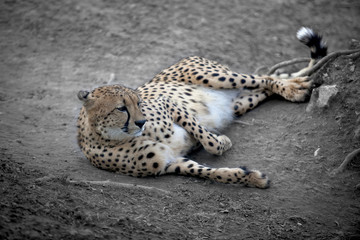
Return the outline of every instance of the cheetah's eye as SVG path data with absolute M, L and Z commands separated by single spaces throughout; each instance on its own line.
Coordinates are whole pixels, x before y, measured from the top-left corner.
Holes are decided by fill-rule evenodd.
M 126 112 L 127 110 L 127 109 L 124 105 L 123 107 L 115 108 L 119 111 L 122 112 Z

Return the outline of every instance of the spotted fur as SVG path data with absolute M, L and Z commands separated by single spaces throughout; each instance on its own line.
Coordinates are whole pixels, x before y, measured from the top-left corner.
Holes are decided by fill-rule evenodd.
M 134 90 L 119 85 L 105 86 L 97 88 L 91 92 L 80 91 L 78 95 L 83 104 L 78 121 L 78 142 L 81 149 L 94 166 L 104 169 L 136 177 L 141 177 L 171 173 L 195 176 L 210 179 L 217 182 L 240 184 L 262 188 L 269 188 L 269 181 L 267 176 L 256 170 L 250 170 L 244 167 L 234 168 L 214 168 L 203 166 L 196 162 L 184 157 L 189 152 L 200 145 L 210 154 L 221 155 L 232 146 L 231 140 L 226 136 L 217 134 L 218 131 L 228 126 L 235 117 L 239 116 L 252 109 L 272 94 L 277 94 L 290 101 L 297 102 L 304 101 L 309 94 L 311 83 L 307 77 L 299 77 L 288 79 L 283 79 L 266 76 L 257 76 L 237 73 L 218 63 L 204 58 L 195 56 L 186 58 L 156 75 L 151 81 Z

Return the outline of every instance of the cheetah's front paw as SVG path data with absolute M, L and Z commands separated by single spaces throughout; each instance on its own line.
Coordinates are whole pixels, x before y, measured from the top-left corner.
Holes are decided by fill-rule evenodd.
M 220 155 L 231 148 L 232 147 L 232 143 L 230 137 L 229 139 L 226 135 L 222 135 L 218 137 L 221 147 L 220 145 L 220 150 L 221 150 L 219 155 Z
M 225 135 L 222 135 L 218 136 L 219 145 L 216 150 L 217 150 L 216 153 L 212 153 L 218 155 L 222 155 L 225 151 L 229 150 L 232 146 L 232 143 L 230 139 Z
M 217 137 L 217 141 L 216 144 L 210 143 L 212 144 L 205 145 L 204 147 L 206 150 L 208 152 L 215 155 L 221 155 L 226 151 L 232 147 L 232 143 L 230 139 L 225 135 L 221 135 Z
M 247 176 L 248 180 L 245 185 L 250 187 L 254 187 L 261 188 L 265 189 L 270 187 L 270 181 L 267 176 L 259 171 L 255 170 L 253 170 L 249 172 Z

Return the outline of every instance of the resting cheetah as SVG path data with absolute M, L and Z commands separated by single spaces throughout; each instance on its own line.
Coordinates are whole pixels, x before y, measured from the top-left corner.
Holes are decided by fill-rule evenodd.
M 311 83 L 307 77 L 294 77 L 286 80 L 269 76 L 257 76 L 237 73 L 224 66 L 201 57 L 188 57 L 161 72 L 149 82 L 135 90 L 119 85 L 105 86 L 97 88 L 91 92 L 81 90 L 78 94 L 78 98 L 84 102 L 78 120 L 78 141 L 80 148 L 93 165 L 100 168 L 136 177 L 173 173 L 196 176 L 209 179 L 223 183 L 236 183 L 261 188 L 269 188 L 269 181 L 266 175 L 256 170 L 249 170 L 245 167 L 233 168 L 214 168 L 203 166 L 183 156 L 199 144 L 203 146 L 207 152 L 220 156 L 232 146 L 231 140 L 226 135 L 219 135 L 214 132 L 227 126 L 231 123 L 235 116 L 239 116 L 252 109 L 269 96 L 276 93 L 289 101 L 298 102 L 304 101 L 309 94 Z M 308 29 L 304 28 L 299 31 L 300 39 L 310 46 L 313 60 L 320 56 L 319 51 L 327 50 L 319 36 Z

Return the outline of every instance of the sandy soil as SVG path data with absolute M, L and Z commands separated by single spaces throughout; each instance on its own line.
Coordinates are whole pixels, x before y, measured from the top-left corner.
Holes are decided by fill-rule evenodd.
M 331 51 L 349 48 L 352 39 L 360 39 L 360 4 L 356 1 L 255 0 L 202 1 L 120 1 L 108 0 L 70 1 L 2 0 L 0 4 L 0 198 L 0 239 L 261 239 L 360 239 L 360 191 L 355 186 L 360 183 L 359 159 L 355 158 L 344 172 L 332 178 L 330 173 L 339 166 L 347 154 L 360 147 L 360 70 L 360 58 L 339 57 L 318 72 L 314 79 L 325 84 L 336 84 L 340 91 L 327 107 L 306 112 L 307 103 L 294 104 L 275 97 L 240 118 L 242 123 L 233 124 L 224 132 L 233 140 L 233 148 L 221 157 L 211 156 L 202 150 L 192 154 L 192 158 L 207 165 L 236 167 L 243 164 L 267 173 L 272 180 L 271 189 L 263 190 L 217 184 L 199 179 L 180 176 L 138 179 L 114 174 L 92 167 L 77 148 L 75 123 L 80 106 L 75 94 L 82 89 L 90 89 L 108 83 L 121 83 L 131 87 L 139 86 L 164 68 L 189 55 L 198 55 L 221 62 L 237 72 L 252 73 L 258 66 L 267 66 L 296 57 L 308 57 L 308 50 L 295 40 L 295 32 L 302 25 L 313 27 L 323 33 Z M 75 183 L 82 181 L 105 181 L 140 185 L 150 188 Z

